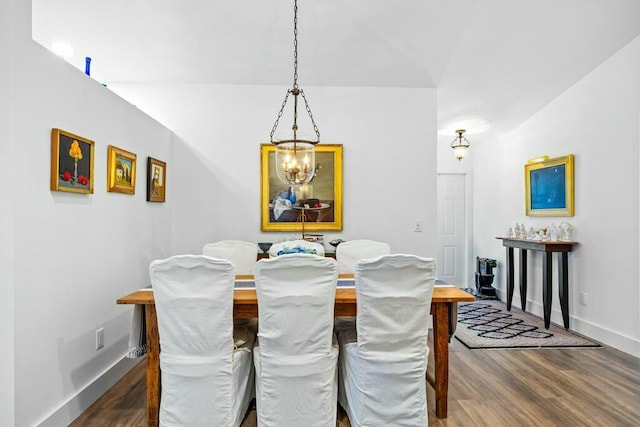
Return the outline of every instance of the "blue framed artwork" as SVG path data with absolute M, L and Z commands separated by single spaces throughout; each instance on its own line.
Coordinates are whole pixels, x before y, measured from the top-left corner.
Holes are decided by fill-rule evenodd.
M 571 154 L 566 156 L 550 159 L 546 156 L 531 160 L 525 165 L 526 216 L 574 216 L 574 156 Z

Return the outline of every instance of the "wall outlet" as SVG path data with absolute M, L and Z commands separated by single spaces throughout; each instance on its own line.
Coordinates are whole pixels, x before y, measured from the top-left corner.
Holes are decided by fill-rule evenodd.
M 414 232 L 422 232 L 423 226 L 423 221 L 419 219 L 416 219 L 415 221 L 414 228 Z
M 96 350 L 99 350 L 104 347 L 104 328 L 100 328 L 96 330 L 96 340 L 95 342 L 96 346 Z
M 580 303 L 583 305 L 588 305 L 588 293 L 584 292 L 581 292 L 580 295 Z

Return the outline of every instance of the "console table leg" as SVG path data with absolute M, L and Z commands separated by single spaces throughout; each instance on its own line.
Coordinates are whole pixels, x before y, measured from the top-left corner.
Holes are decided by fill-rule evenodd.
M 563 319 L 565 329 L 569 329 L 569 315 L 568 292 L 568 252 L 562 252 L 558 254 L 558 268 L 559 290 L 559 298 Z
M 552 296 L 552 252 L 544 252 L 543 263 L 543 296 L 544 316 L 544 320 L 545 328 L 549 329 L 550 323 L 551 308 Z
M 521 307 L 523 311 L 526 311 L 527 284 L 527 250 L 523 249 L 520 249 L 520 268 L 519 272 L 520 290 Z
M 514 287 L 514 262 L 513 247 L 507 247 L 506 249 L 507 279 L 507 310 L 510 311 L 512 303 Z

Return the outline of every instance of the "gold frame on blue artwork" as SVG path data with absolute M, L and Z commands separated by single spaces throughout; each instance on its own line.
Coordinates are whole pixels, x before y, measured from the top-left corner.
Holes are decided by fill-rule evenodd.
M 550 159 L 546 156 L 530 160 L 525 166 L 525 207 L 527 216 L 574 216 L 574 158 L 573 153 L 565 156 Z

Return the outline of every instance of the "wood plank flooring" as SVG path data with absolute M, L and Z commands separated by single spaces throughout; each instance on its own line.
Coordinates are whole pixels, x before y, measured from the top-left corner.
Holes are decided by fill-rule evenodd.
M 450 347 L 449 415 L 447 419 L 437 419 L 434 410 L 435 397 L 432 388 L 428 386 L 429 426 L 640 426 L 640 359 L 609 348 L 589 349 L 469 350 L 454 338 Z M 70 426 L 145 426 L 145 359 L 73 422 Z M 255 408 L 248 413 L 242 427 L 257 426 Z M 337 427 L 349 427 L 350 423 L 344 411 L 339 409 Z

